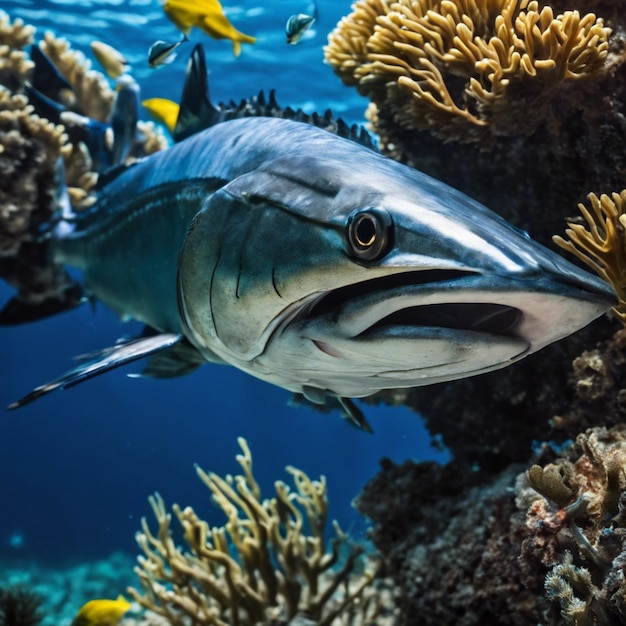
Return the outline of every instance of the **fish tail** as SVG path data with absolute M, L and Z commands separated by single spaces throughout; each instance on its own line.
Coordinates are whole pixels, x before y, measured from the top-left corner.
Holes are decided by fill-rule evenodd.
M 16 293 L 0 310 L 0 326 L 12 325 L 34 321 L 73 308 L 84 301 L 83 289 L 77 281 L 70 277 L 64 267 L 54 261 L 52 251 L 53 245 L 60 227 L 71 228 L 66 220 L 71 219 L 71 211 L 65 183 L 59 183 L 56 196 L 52 202 L 54 210 L 17 210 L 19 217 L 28 223 L 22 225 L 19 238 L 8 228 L 0 234 L 3 249 L 0 255 L 0 277 L 13 287 Z M 58 181 L 64 180 L 61 157 L 57 166 Z

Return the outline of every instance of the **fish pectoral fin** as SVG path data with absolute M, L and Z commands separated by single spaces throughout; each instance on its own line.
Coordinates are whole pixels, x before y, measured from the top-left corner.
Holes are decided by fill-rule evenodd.
M 172 333 L 163 333 L 156 335 L 137 338 L 123 342 L 89 355 L 83 363 L 54 380 L 38 387 L 24 397 L 8 406 L 8 410 L 17 409 L 57 389 L 63 389 L 72 386 L 103 373 L 145 357 L 170 348 L 183 340 L 183 335 Z
M 355 426 L 369 433 L 373 433 L 374 432 L 372 428 L 365 418 L 363 413 L 354 402 L 352 399 L 344 397 L 337 396 L 338 401 L 343 411 L 343 417 Z
M 130 377 L 172 378 L 185 375 L 193 371 L 208 361 L 199 351 L 186 341 L 182 341 L 150 357 L 146 366 L 139 374 L 129 374 Z

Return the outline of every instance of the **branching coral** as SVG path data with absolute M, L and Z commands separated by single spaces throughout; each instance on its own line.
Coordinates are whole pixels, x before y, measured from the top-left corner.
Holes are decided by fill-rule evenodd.
M 532 132 L 545 116 L 546 108 L 559 88 L 572 80 L 598 75 L 602 70 L 608 51 L 608 31 L 594 14 L 580 15 L 578 11 L 567 11 L 555 17 L 550 6 L 540 7 L 536 0 L 401 0 L 394 2 L 383 0 L 359 0 L 330 36 L 324 56 L 346 84 L 355 86 L 377 106 L 391 113 L 396 122 L 403 128 L 428 128 L 440 138 L 476 142 L 491 135 L 509 135 Z M 370 119 L 376 119 L 376 111 L 370 111 Z
M 579 209 L 586 223 L 586 226 L 570 218 L 567 222 L 568 227 L 566 230 L 567 240 L 557 235 L 553 237 L 553 241 L 562 248 L 572 253 L 613 286 L 619 301 L 612 313 L 626 326 L 626 189 L 619 194 L 614 193 L 610 196 L 603 194 L 599 197 L 592 193 L 588 195 L 591 205 L 591 210 L 579 203 Z
M 562 615 L 569 624 L 581 624 L 593 623 L 594 618 L 589 606 L 593 603 L 594 596 L 599 592 L 592 581 L 591 574 L 588 569 L 574 565 L 572 553 L 566 552 L 562 563 L 557 564 L 546 577 L 545 586 L 548 597 L 560 603 Z
M 3 182 L 0 186 L 0 257 L 10 254 L 15 254 L 23 242 L 32 240 L 35 234 L 32 230 L 33 219 L 30 214 L 36 212 L 45 215 L 52 200 L 55 184 L 55 168 L 57 160 L 62 153 L 66 139 L 64 129 L 34 115 L 24 96 L 19 95 L 11 96 L 8 91 L 0 90 L 0 134 L 1 138 L 0 163 L 0 178 Z
M 28 73 L 32 68 L 32 63 L 23 49 L 32 43 L 35 30 L 32 26 L 26 25 L 19 18 L 12 22 L 7 14 L 0 10 L 0 84 L 14 89 L 22 85 Z
M 43 51 L 72 86 L 71 100 L 65 104 L 87 116 L 101 122 L 106 122 L 110 116 L 115 96 L 105 77 L 100 73 L 91 69 L 91 62 L 81 53 L 71 48 L 67 40 L 55 37 L 51 32 L 46 32 L 40 46 Z
M 546 578 L 546 590 L 549 597 L 559 602 L 563 616 L 569 624 L 619 623 L 626 619 L 626 584 L 622 573 L 626 556 L 626 430 L 622 425 L 610 429 L 596 428 L 578 436 L 575 445 L 565 457 L 543 467 L 533 466 L 527 474 L 527 479 L 546 499 L 535 500 L 529 507 L 526 521 L 529 532 L 522 555 L 527 560 L 532 552 L 550 569 Z
M 197 468 L 198 475 L 212 493 L 213 499 L 226 515 L 227 521 L 223 527 L 210 527 L 189 507 L 172 506 L 174 513 L 181 525 L 189 552 L 184 552 L 175 544 L 170 526 L 171 517 L 158 493 L 149 499 L 158 524 L 158 531 L 154 535 L 144 518 L 137 540 L 145 555 L 140 557 L 136 571 L 145 590 L 144 596 L 132 587 L 129 592 L 141 605 L 164 617 L 171 625 L 184 626 L 187 615 L 195 624 L 238 625 L 285 623 L 297 617 L 321 625 L 329 625 L 345 613 L 373 581 L 373 574 L 366 572 L 355 580 L 350 577 L 364 548 L 353 545 L 343 560 L 340 554 L 348 539 L 337 527 L 331 550 L 326 550 L 325 532 L 328 510 L 325 478 L 313 481 L 303 471 L 290 467 L 286 468 L 294 480 L 295 492 L 279 480 L 275 483 L 276 497 L 264 501 L 252 471 L 252 458 L 246 441 L 240 437 L 239 441 L 243 454 L 236 457 L 243 470 L 243 475 L 223 478 Z

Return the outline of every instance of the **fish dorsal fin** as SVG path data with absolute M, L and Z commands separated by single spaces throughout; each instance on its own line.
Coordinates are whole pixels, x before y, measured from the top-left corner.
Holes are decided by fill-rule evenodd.
M 284 108 L 278 104 L 274 89 L 270 90 L 267 99 L 264 92 L 260 91 L 258 95 L 242 100 L 238 103 L 231 101 L 227 103 L 220 102 L 216 107 L 210 99 L 205 56 L 202 44 L 197 44 L 194 48 L 187 66 L 185 82 L 177 121 L 172 135 L 175 142 L 179 142 L 197 132 L 223 121 L 249 117 L 269 117 L 293 120 L 316 126 L 342 137 L 356 142 L 373 150 L 377 150 L 374 140 L 364 128 L 356 124 L 349 126 L 340 118 L 335 118 L 329 109 L 323 115 L 305 113 L 302 109 Z
M 175 128 L 172 134 L 174 141 L 178 142 L 193 134 L 213 125 L 222 119 L 218 108 L 214 106 L 210 99 L 205 56 L 202 44 L 196 44 L 192 52 L 186 71 L 186 76 L 180 103 L 180 108 Z
M 62 91 L 73 91 L 72 85 L 69 82 L 60 72 L 50 59 L 41 49 L 38 44 L 34 43 L 31 47 L 30 55 L 34 65 L 30 80 L 33 87 L 39 92 L 51 99 L 57 102 L 61 102 L 63 98 Z
M 64 105 L 55 101 L 42 93 L 31 84 L 27 82 L 24 85 L 24 93 L 28 96 L 29 102 L 34 108 L 35 112 L 41 117 L 48 119 L 52 123 L 56 124 L 60 123 L 60 115 L 67 109 Z
M 73 386 L 100 374 L 134 361 L 167 349 L 183 340 L 183 335 L 172 333 L 163 333 L 155 335 L 144 336 L 119 343 L 109 348 L 85 356 L 81 364 L 54 380 L 38 387 L 24 397 L 8 406 L 7 409 L 15 409 L 25 405 L 57 389 L 62 389 Z

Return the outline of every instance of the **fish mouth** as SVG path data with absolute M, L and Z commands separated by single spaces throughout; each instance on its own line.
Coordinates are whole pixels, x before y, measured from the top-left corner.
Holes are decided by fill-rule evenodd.
M 407 328 L 412 326 L 436 328 L 443 328 L 506 336 L 515 336 L 514 332 L 523 314 L 521 310 L 515 307 L 499 304 L 468 302 L 470 303 L 449 303 L 422 305 L 403 308 L 393 312 L 373 324 L 368 330 L 361 334 L 372 334 L 389 328 L 400 327 Z
M 312 341 L 316 349 L 323 354 L 323 365 L 331 376 L 337 361 L 336 374 L 350 370 L 353 375 L 342 376 L 341 392 L 356 398 L 383 388 L 418 386 L 482 373 L 503 367 L 581 328 L 608 309 L 611 303 L 609 297 L 592 280 L 588 288 L 582 280 L 575 284 L 545 272 L 509 277 L 454 270 L 402 270 L 394 274 L 338 288 L 319 297 L 298 322 L 301 336 Z M 371 384 L 363 386 L 363 377 L 369 378 Z
M 309 319 L 330 316 L 338 320 L 342 316 L 354 324 L 361 313 L 363 323 L 368 317 L 375 320 L 355 336 L 369 336 L 395 328 L 424 327 L 466 331 L 515 337 L 515 331 L 524 313 L 519 307 L 495 302 L 471 300 L 471 291 L 477 287 L 476 282 L 481 276 L 475 272 L 452 270 L 424 270 L 403 272 L 385 277 L 376 278 L 336 289 L 324 295 L 306 314 Z M 456 301 L 431 302 L 433 296 L 445 299 L 446 294 L 463 292 L 467 299 Z M 385 309 L 392 309 L 385 314 Z

